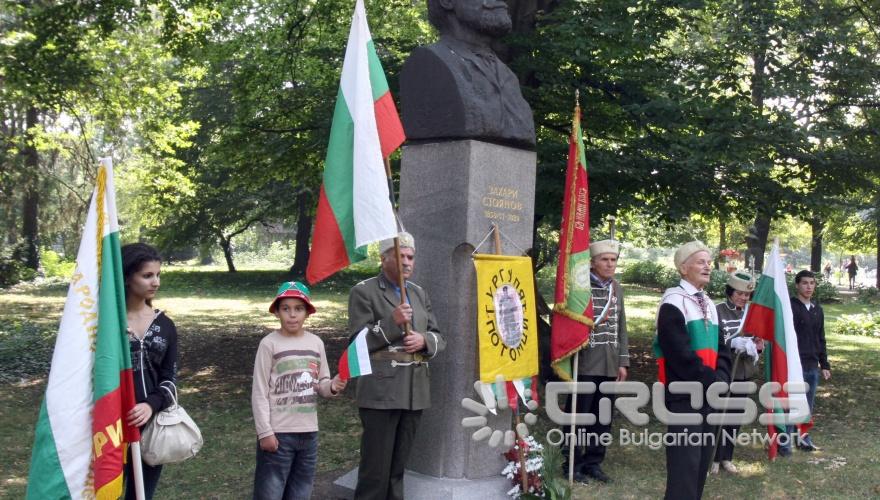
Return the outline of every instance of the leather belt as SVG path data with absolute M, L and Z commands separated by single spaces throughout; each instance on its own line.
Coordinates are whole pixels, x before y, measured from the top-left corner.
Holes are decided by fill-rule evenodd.
M 370 359 L 380 361 L 394 361 L 408 363 L 421 363 L 426 361 L 426 357 L 418 353 L 413 354 L 404 352 L 394 351 L 386 351 L 378 351 L 370 354 Z

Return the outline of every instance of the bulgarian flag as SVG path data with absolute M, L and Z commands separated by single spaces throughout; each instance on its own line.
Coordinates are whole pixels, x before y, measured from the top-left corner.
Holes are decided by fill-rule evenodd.
M 401 145 L 406 138 L 369 31 L 363 0 L 357 0 L 343 65 L 341 80 L 334 113 L 317 212 L 311 252 L 306 274 L 309 283 L 318 282 L 351 264 L 366 258 L 367 243 L 397 236 L 397 229 L 383 160 Z
M 338 364 L 338 372 L 341 379 L 346 380 L 364 375 L 370 375 L 372 371 L 366 337 L 368 333 L 368 329 L 365 326 L 357 335 L 354 341 L 350 343 L 348 347 L 343 353 Z
M 78 253 L 76 269 L 71 281 L 58 333 L 46 390 L 36 427 L 27 491 L 28 499 L 82 498 L 115 499 L 122 495 L 123 463 L 128 443 L 141 440 L 138 429 L 126 425 L 124 416 L 135 404 L 129 346 L 126 333 L 127 321 L 111 159 L 102 159 Z
M 555 373 L 564 380 L 572 380 L 572 355 L 587 345 L 593 321 L 590 275 L 589 194 L 585 156 L 580 125 L 580 109 L 578 104 L 575 108 L 571 134 L 563 204 L 562 223 L 560 231 L 560 247 L 555 290 L 555 302 L 552 318 L 551 347 L 551 360 Z
M 741 330 L 768 341 L 768 346 L 765 350 L 765 369 L 768 381 L 778 382 L 784 389 L 773 394 L 774 398 L 788 398 L 788 404 L 777 404 L 771 411 L 776 417 L 769 427 L 769 433 L 772 439 L 768 452 L 770 460 L 777 456 L 778 445 L 775 436 L 786 429 L 781 419 L 786 409 L 790 409 L 789 416 L 793 422 L 804 422 L 809 420 L 809 410 L 805 414 L 800 410 L 809 408 L 805 394 L 788 394 L 784 387 L 787 382 L 804 383 L 791 307 L 783 263 L 779 255 L 778 242 L 775 242 L 763 274 L 758 280 L 752 301 L 748 306 Z

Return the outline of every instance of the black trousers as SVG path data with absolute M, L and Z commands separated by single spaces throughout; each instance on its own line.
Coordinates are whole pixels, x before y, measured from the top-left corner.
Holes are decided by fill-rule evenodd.
M 155 466 L 151 466 L 142 461 L 142 467 L 145 496 L 145 500 L 151 500 L 154 496 L 163 467 L 162 465 Z M 131 454 L 131 450 L 129 447 L 127 461 L 124 468 L 125 500 L 136 500 L 136 492 Z
M 722 426 L 719 438 L 717 451 L 714 458 L 714 462 L 728 461 L 732 461 L 736 437 L 740 426 L 738 425 L 732 425 L 730 426 Z M 742 412 L 728 410 L 728 413 Z
M 669 425 L 666 432 L 680 440 L 672 445 L 666 445 L 667 475 L 665 498 L 671 500 L 697 500 L 701 498 L 709 467 L 712 460 L 713 444 L 716 427 L 705 423 L 705 417 L 711 410 L 707 404 L 699 412 L 703 417 L 703 422 L 698 425 L 683 426 L 679 425 Z M 667 407 L 671 412 L 682 413 L 694 413 L 698 411 L 692 409 L 688 400 L 674 400 L 666 402 Z M 700 444 L 691 444 L 693 441 Z
M 402 500 L 404 496 L 403 475 L 423 410 L 386 410 L 359 408 L 359 413 L 363 428 L 357 484 L 354 497 L 357 500 Z
M 577 407 L 577 413 L 591 413 L 596 416 L 597 420 L 595 424 L 586 426 L 576 426 L 575 435 L 576 442 L 580 444 L 575 448 L 574 459 L 574 467 L 576 471 L 584 472 L 590 468 L 599 466 L 604 460 L 606 453 L 606 446 L 599 444 L 599 438 L 602 434 L 611 432 L 611 423 L 603 424 L 599 422 L 599 403 L 603 396 L 611 400 L 613 412 L 614 395 L 603 395 L 599 390 L 599 386 L 602 382 L 617 380 L 613 377 L 586 375 L 578 375 L 578 382 L 595 382 L 597 391 L 592 394 L 578 394 L 576 399 Z M 570 412 L 573 397 L 569 397 L 566 402 L 566 412 Z M 570 433 L 570 425 L 562 429 L 565 434 Z M 568 471 L 567 469 L 562 472 L 567 477 Z M 567 452 L 563 457 L 567 460 Z

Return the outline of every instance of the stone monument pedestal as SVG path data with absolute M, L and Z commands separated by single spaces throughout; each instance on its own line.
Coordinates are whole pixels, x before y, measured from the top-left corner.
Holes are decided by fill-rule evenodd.
M 507 449 L 489 447 L 486 441 L 475 442 L 470 438 L 473 430 L 461 427 L 462 418 L 474 415 L 461 407 L 461 400 L 466 397 L 479 400 L 472 386 L 478 378 L 476 278 L 471 255 L 490 230 L 492 222 L 497 223 L 502 233 L 502 254 L 520 255 L 532 246 L 536 157 L 534 152 L 473 140 L 462 140 L 404 146 L 400 185 L 400 217 L 407 231 L 414 235 L 416 243 L 416 264 L 414 281 L 426 288 L 441 330 L 447 341 L 446 350 L 430 361 L 432 407 L 424 412 L 409 462 L 405 485 L 407 499 L 504 499 L 511 483 L 499 474 L 507 462 L 501 455 Z M 510 412 L 501 412 L 500 416 L 489 420 L 490 427 L 504 430 L 511 429 Z M 491 236 L 479 249 L 481 253 L 495 253 Z M 334 483 L 341 488 L 346 477 L 353 486 L 356 476 L 353 471 Z

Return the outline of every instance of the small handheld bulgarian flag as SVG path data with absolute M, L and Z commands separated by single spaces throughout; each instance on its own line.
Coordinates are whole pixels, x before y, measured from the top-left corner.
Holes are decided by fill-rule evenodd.
M 368 333 L 368 328 L 364 327 L 357 335 L 354 340 L 343 353 L 339 361 L 338 370 L 339 375 L 342 380 L 346 380 L 364 375 L 370 375 L 372 371 L 366 337 Z

